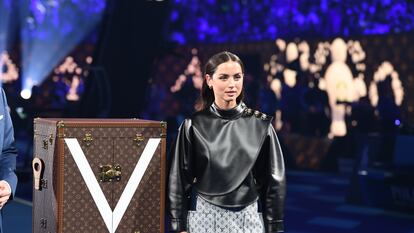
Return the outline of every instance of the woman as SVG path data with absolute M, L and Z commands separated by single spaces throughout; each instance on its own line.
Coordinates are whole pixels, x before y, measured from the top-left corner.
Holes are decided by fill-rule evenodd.
M 235 55 L 229 52 L 221 52 L 211 57 L 207 63 L 203 74 L 204 78 L 199 105 L 201 109 L 190 118 L 185 120 L 181 126 L 172 153 L 172 159 L 169 173 L 168 190 L 170 229 L 174 232 L 182 232 L 197 233 L 201 232 L 258 233 L 283 232 L 283 214 L 285 191 L 285 174 L 282 153 L 270 117 L 246 107 L 242 101 L 243 97 L 243 84 L 244 66 L 240 59 Z

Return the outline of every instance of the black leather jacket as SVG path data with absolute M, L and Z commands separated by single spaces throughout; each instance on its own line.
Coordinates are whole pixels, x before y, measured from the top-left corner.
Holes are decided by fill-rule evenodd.
M 186 119 L 181 126 L 176 140 L 172 150 L 168 184 L 168 202 L 170 222 L 170 230 L 174 232 L 187 231 L 186 220 L 189 208 L 191 188 L 206 200 L 216 205 L 224 207 L 237 207 L 246 206 L 258 200 L 262 209 L 266 233 L 283 232 L 283 219 L 285 192 L 285 172 L 283 158 L 277 137 L 271 122 L 271 118 L 257 111 L 253 111 L 241 103 L 236 108 L 229 110 L 220 110 L 214 104 L 208 109 L 195 113 L 190 119 Z

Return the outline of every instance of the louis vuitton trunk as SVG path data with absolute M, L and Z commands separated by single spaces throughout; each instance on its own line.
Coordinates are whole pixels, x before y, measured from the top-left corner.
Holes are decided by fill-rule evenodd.
M 32 163 L 34 179 L 33 192 L 33 233 L 72 233 L 76 232 L 117 233 L 147 233 L 164 232 L 165 180 L 166 124 L 162 122 L 130 119 L 43 119 L 39 118 L 34 120 L 34 158 Z

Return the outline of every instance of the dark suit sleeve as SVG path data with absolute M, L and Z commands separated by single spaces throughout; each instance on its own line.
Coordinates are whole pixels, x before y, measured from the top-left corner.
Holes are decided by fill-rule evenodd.
M 1 89 L 1 93 L 0 106 L 1 110 L 0 111 L 3 115 L 4 127 L 0 129 L 1 131 L 0 133 L 3 139 L 2 151 L 0 157 L 0 180 L 5 180 L 10 185 L 12 193 L 11 198 L 14 196 L 17 184 L 17 177 L 15 173 L 16 163 L 17 149 L 15 148 L 14 137 L 14 132 L 10 114 L 7 107 L 7 101 L 3 89 Z
M 268 134 L 264 142 L 257 162 L 254 169 L 255 171 L 255 176 L 257 177 L 263 215 L 265 226 L 265 232 L 268 233 L 284 232 L 284 205 L 286 189 L 285 172 L 284 162 L 282 153 L 276 133 L 272 125 L 270 123 L 268 130 Z
M 190 120 L 185 120 L 183 124 L 180 126 L 177 138 L 171 149 L 170 155 L 171 159 L 168 182 L 168 211 L 170 219 L 169 229 L 174 232 L 187 231 L 187 217 L 190 194 L 192 177 L 191 173 L 191 146 L 189 138 L 189 134 Z

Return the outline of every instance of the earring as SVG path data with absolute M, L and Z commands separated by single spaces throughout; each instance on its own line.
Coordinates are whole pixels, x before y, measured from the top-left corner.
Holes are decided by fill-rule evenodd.
M 212 86 L 209 86 L 209 89 L 212 89 Z

